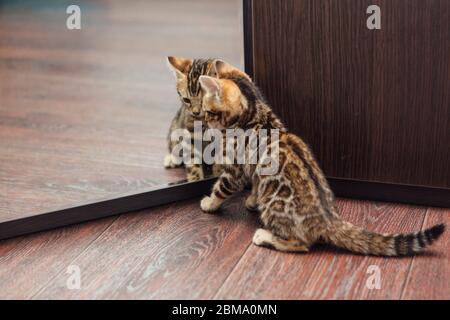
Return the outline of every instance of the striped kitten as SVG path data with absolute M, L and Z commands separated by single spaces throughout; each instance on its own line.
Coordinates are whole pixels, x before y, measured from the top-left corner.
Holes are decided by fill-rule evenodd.
M 164 166 L 167 168 L 173 168 L 178 166 L 172 154 L 172 150 L 179 141 L 172 141 L 171 136 L 172 132 L 177 129 L 187 129 L 191 134 L 191 149 L 194 153 L 194 121 L 204 121 L 204 116 L 202 110 L 202 94 L 199 83 L 199 76 L 204 75 L 215 76 L 215 71 L 213 68 L 213 59 L 188 59 L 170 56 L 168 58 L 168 66 L 174 73 L 176 77 L 176 89 L 181 101 L 181 106 L 171 123 L 168 135 L 168 147 L 169 151 L 164 160 Z M 219 175 L 219 166 L 209 166 L 198 164 L 190 164 L 185 166 L 188 181 L 194 181 L 202 179 L 212 170 L 213 175 Z
M 279 144 L 278 171 L 273 175 L 260 175 L 256 169 L 263 164 L 226 165 L 223 172 L 214 186 L 212 193 L 201 201 L 201 209 L 207 212 L 217 211 L 226 198 L 243 189 L 247 182 L 252 183 L 252 192 L 246 200 L 246 208 L 259 210 L 263 228 L 256 231 L 253 238 L 253 243 L 283 251 L 292 251 L 307 252 L 314 243 L 323 241 L 356 253 L 387 256 L 398 256 L 415 254 L 434 242 L 444 231 L 444 225 L 440 224 L 426 230 L 410 234 L 380 234 L 364 230 L 340 218 L 334 204 L 334 196 L 322 172 L 307 145 L 297 136 L 288 132 L 261 95 L 257 87 L 249 81 L 245 74 L 231 66 L 221 62 L 216 68 L 220 79 L 204 76 L 200 76 L 200 84 L 204 92 L 203 107 L 206 114 L 205 119 L 210 128 L 237 128 L 259 130 L 263 128 L 280 129 Z

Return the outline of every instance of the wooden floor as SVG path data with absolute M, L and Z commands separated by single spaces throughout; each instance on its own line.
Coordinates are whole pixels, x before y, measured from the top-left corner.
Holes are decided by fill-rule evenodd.
M 258 224 L 256 215 L 244 209 L 241 197 L 228 203 L 220 213 L 214 215 L 201 213 L 197 199 L 41 233 L 0 242 L 0 299 L 110 299 L 281 299 L 450 299 L 450 232 L 446 233 L 429 251 L 416 257 L 398 258 L 386 258 L 359 256 L 324 246 L 317 247 L 308 254 L 291 254 L 277 252 L 251 245 L 251 238 Z M 450 223 L 450 210 L 402 205 L 340 199 L 338 203 L 343 216 L 354 223 L 381 232 L 407 232 L 419 230 L 440 222 Z M 370 266 L 378 266 L 380 271 L 380 289 L 369 290 L 366 284 L 371 274 L 367 272 Z M 80 268 L 81 286 L 80 290 L 69 290 L 67 284 L 72 266 Z
M 0 3 L 0 222 L 145 191 L 154 186 L 185 179 L 183 170 L 164 170 L 163 159 L 167 149 L 166 136 L 170 123 L 180 104 L 175 88 L 175 78 L 167 66 L 166 57 L 172 55 L 191 57 L 221 57 L 237 65 L 242 65 L 243 43 L 240 14 L 240 1 L 213 1 L 205 0 L 99 1 L 89 0 L 77 2 L 81 9 L 81 30 L 67 30 L 66 25 L 66 9 L 72 2 L 63 0 L 23 1 L 4 0 Z

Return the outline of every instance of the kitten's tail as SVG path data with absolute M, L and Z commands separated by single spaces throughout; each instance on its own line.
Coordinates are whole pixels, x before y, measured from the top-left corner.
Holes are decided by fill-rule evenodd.
M 445 229 L 445 224 L 440 224 L 436 225 L 426 230 L 408 234 L 380 234 L 364 230 L 350 223 L 337 218 L 332 223 L 323 237 L 325 241 L 330 243 L 338 247 L 346 249 L 355 252 L 369 255 L 390 256 L 401 256 L 412 255 L 421 251 L 426 247 L 430 245 L 441 236 Z

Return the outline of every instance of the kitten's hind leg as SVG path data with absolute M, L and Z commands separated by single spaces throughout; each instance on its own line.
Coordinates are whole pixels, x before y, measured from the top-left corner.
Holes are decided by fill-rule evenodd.
M 274 249 L 281 251 L 290 252 L 308 252 L 309 250 L 308 246 L 300 241 L 295 239 L 289 240 L 285 240 L 278 237 L 268 230 L 264 229 L 258 229 L 255 233 L 253 239 L 253 243 L 258 246 L 266 247 Z

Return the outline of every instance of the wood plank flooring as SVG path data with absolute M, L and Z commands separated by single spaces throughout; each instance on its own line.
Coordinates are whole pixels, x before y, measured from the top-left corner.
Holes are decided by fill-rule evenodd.
M 243 196 L 231 200 L 218 214 L 204 214 L 199 208 L 199 198 L 97 221 L 7 240 L 0 242 L 0 299 L 213 299 L 450 299 L 449 251 L 450 237 L 448 232 L 428 251 L 419 256 L 403 258 L 385 258 L 360 256 L 326 246 L 317 246 L 308 254 L 281 253 L 252 245 L 251 239 L 258 224 L 257 216 L 243 208 Z M 450 209 L 427 208 L 399 204 L 339 199 L 339 207 L 343 216 L 350 221 L 380 232 L 413 231 L 442 222 L 450 225 Z M 81 272 L 81 289 L 69 290 L 67 284 L 70 275 L 66 272 L 70 266 L 78 266 Z M 368 266 L 376 266 L 380 272 L 380 289 L 369 289 L 366 284 L 370 275 Z

